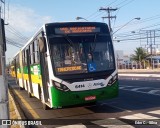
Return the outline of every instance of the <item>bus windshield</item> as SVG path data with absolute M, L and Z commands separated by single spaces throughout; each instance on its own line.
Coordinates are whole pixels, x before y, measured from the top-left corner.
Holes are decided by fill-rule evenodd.
M 57 36 L 50 38 L 49 37 L 50 48 L 50 52 L 52 60 L 52 64 L 54 68 L 57 75 L 63 74 L 75 74 L 84 73 L 97 72 L 111 70 L 115 68 L 114 61 L 114 56 L 112 43 L 110 40 L 108 35 L 90 34 L 92 35 L 81 35 Z

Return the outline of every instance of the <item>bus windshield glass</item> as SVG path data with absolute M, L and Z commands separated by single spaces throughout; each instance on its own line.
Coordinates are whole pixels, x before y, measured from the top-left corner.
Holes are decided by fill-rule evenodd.
M 70 35 L 69 36 L 65 35 L 57 36 L 50 38 L 49 37 L 50 48 L 50 52 L 52 59 L 52 64 L 57 75 L 66 74 L 78 74 L 82 73 L 99 72 L 104 71 L 111 70 L 115 68 L 114 59 L 114 55 L 112 43 L 108 35 L 101 34 L 94 34 L 88 35 Z

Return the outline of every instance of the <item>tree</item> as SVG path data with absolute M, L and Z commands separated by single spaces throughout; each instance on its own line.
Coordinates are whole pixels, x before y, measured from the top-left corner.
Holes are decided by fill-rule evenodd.
M 145 50 L 146 49 L 141 48 L 143 47 L 139 47 L 135 49 L 137 50 L 133 51 L 136 53 L 131 55 L 131 60 L 135 61 L 141 65 L 145 63 L 147 54 Z M 147 64 L 147 63 L 146 62 L 146 64 Z

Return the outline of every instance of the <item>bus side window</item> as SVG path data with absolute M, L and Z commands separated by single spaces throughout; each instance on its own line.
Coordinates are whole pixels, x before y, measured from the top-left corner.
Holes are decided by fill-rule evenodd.
M 22 62 L 24 66 L 25 64 L 25 58 L 26 54 L 25 56 L 25 50 L 23 50 L 23 55 Z
M 30 46 L 30 64 L 33 64 L 33 43 L 31 43 Z
M 25 65 L 27 65 L 27 48 L 25 48 Z
M 35 63 L 38 63 L 39 61 L 39 49 L 37 40 L 35 40 L 34 43 L 34 55 Z

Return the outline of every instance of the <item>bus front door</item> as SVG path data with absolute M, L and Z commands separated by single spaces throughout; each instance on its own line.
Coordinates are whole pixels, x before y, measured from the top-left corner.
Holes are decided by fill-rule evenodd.
M 42 101 L 43 103 L 43 108 L 46 109 L 47 108 L 46 104 L 49 106 L 51 106 L 49 100 L 49 91 L 48 93 L 49 87 L 48 88 L 49 79 L 48 64 L 46 53 L 44 53 L 40 52 L 40 63 L 41 71 L 42 79 L 42 83 L 43 95 L 44 101 Z
M 31 97 L 32 97 L 33 91 L 32 83 L 31 76 L 31 69 L 30 65 L 31 67 L 30 62 L 29 50 L 28 49 L 26 50 L 27 56 L 27 62 L 28 74 L 28 78 L 29 82 L 26 83 L 27 85 L 28 96 Z M 29 90 L 29 88 L 30 88 L 30 89 Z

